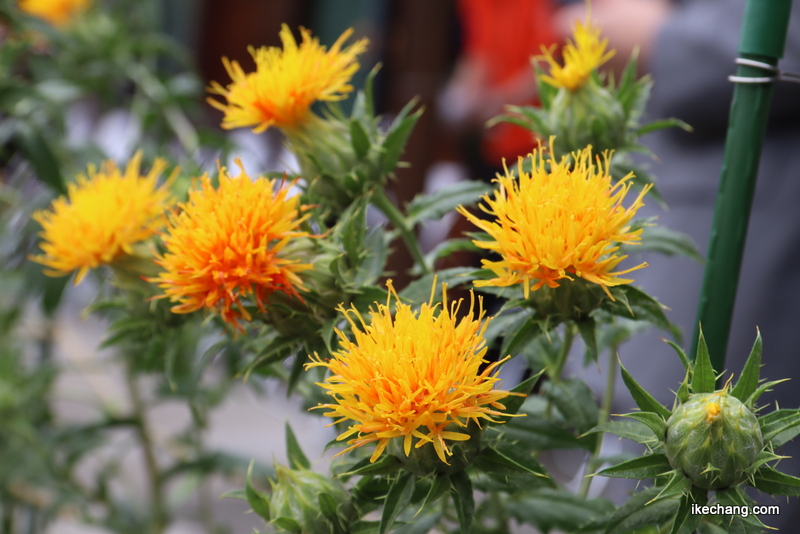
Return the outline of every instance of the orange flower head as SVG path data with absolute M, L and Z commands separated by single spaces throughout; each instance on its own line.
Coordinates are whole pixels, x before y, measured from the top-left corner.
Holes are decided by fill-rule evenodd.
M 207 174 L 200 179 L 200 187 L 190 191 L 188 201 L 181 204 L 179 212 L 170 214 L 168 231 L 163 237 L 166 252 L 155 261 L 166 270 L 150 282 L 158 283 L 170 301 L 179 303 L 172 308 L 173 313 L 189 313 L 204 308 L 220 313 L 222 319 L 240 332 L 244 331 L 239 319 L 251 320 L 250 316 L 241 299 L 252 298 L 263 312 L 266 298 L 274 291 L 282 291 L 300 299 L 298 291 L 305 289 L 297 273 L 312 267 L 281 256 L 281 251 L 291 240 L 309 234 L 298 228 L 306 217 L 299 216 L 304 207 L 298 207 L 298 196 L 289 197 L 289 184 L 260 178 L 253 180 L 247 175 L 241 161 L 236 159 L 241 172 L 237 177 L 230 176 L 225 168 L 219 169 L 219 186 L 214 189 Z
M 123 173 L 112 160 L 103 162 L 99 169 L 89 165 L 87 175 L 78 176 L 76 183 L 68 184 L 68 194 L 54 200 L 49 209 L 36 212 L 32 217 L 43 227 L 41 249 L 43 253 L 30 259 L 51 268 L 44 273 L 50 276 L 65 276 L 77 270 L 74 283 L 78 284 L 89 271 L 103 264 L 109 264 L 125 254 L 133 254 L 133 245 L 148 239 L 163 226 L 163 213 L 173 201 L 167 187 L 158 185 L 159 178 L 167 165 L 163 159 L 156 160 L 149 173 L 142 177 L 140 170 L 142 156 L 140 151 L 130 161 Z
M 224 112 L 222 127 L 228 129 L 253 126 L 255 132 L 262 132 L 272 126 L 290 130 L 300 127 L 309 119 L 311 105 L 317 101 L 336 101 L 344 99 L 353 89 L 349 82 L 359 67 L 357 56 L 366 50 L 367 40 L 362 39 L 345 48 L 341 48 L 353 31 L 349 29 L 343 33 L 329 50 L 319 44 L 318 38 L 312 38 L 309 30 L 301 28 L 302 41 L 299 45 L 285 23 L 279 33 L 284 48 L 274 47 L 248 48 L 256 64 L 256 72 L 245 73 L 239 63 L 223 57 L 223 62 L 232 81 L 226 88 L 214 81 L 208 91 L 226 98 L 226 104 L 209 97 L 208 103 Z
M 43 19 L 52 25 L 58 27 L 62 27 L 66 25 L 73 19 L 75 15 L 88 7 L 90 0 L 19 0 L 18 5 L 20 10 L 26 13 Z
M 483 266 L 496 274 L 494 279 L 475 281 L 476 287 L 489 286 L 504 287 L 522 283 L 525 299 L 531 290 L 536 290 L 545 285 L 554 289 L 562 279 L 572 280 L 576 276 L 601 286 L 612 300 L 608 287 L 633 282 L 618 276 L 646 266 L 646 262 L 625 271 L 615 271 L 619 263 L 628 256 L 617 256 L 618 243 L 634 244 L 640 240 L 641 229 L 631 230 L 629 224 L 638 209 L 644 205 L 642 199 L 651 186 L 646 186 L 627 209 L 622 204 L 631 187 L 632 172 L 613 185 L 609 170 L 610 153 L 593 162 L 591 146 L 557 161 L 540 148 L 530 155 L 531 172 L 524 171 L 523 158 L 519 158 L 518 178 L 507 172 L 495 180 L 500 186 L 493 196 L 486 195 L 481 209 L 492 216 L 495 220 L 482 220 L 460 206 L 457 210 L 488 235 L 490 239 L 473 241 L 477 246 L 498 253 L 502 258 L 497 261 L 483 259 Z
M 542 77 L 545 82 L 554 87 L 563 88 L 574 91 L 583 86 L 594 70 L 614 56 L 615 50 L 606 51 L 609 39 L 600 39 L 600 29 L 592 26 L 589 22 L 585 27 L 580 21 L 576 21 L 573 33 L 573 40 L 568 39 L 566 44 L 562 49 L 564 65 L 560 66 L 553 56 L 552 49 L 542 48 L 543 55 L 538 57 L 547 61 L 550 68 L 550 74 Z
M 337 330 L 340 347 L 327 362 L 318 357 L 305 367 L 324 366 L 332 374 L 320 385 L 336 402 L 317 406 L 330 409 L 325 416 L 338 418 L 333 424 L 348 420 L 356 422 L 337 438 L 343 440 L 355 434 L 341 454 L 369 443 L 378 442 L 370 462 L 377 461 L 393 438 L 402 438 L 404 452 L 408 457 L 415 437 L 417 449 L 431 443 L 442 462 L 449 465 L 446 457 L 452 454 L 446 441 L 467 441 L 470 434 L 454 430 L 465 429 L 469 422 L 491 421 L 505 407 L 498 402 L 511 393 L 492 389 L 498 379 L 496 369 L 501 362 L 493 362 L 481 370 L 487 348 L 483 336 L 490 320 L 483 321 L 484 312 L 481 306 L 477 319 L 473 318 L 474 296 L 470 304 L 470 313 L 460 320 L 456 318 L 461 301 L 448 305 L 445 286 L 442 305 L 423 304 L 418 312 L 401 302 L 389 281 L 389 297 L 386 305 L 377 304 L 370 312 L 369 325 L 355 308 L 338 307 L 352 327 L 353 341 Z M 390 304 L 393 296 L 397 302 L 396 311 L 393 317 Z

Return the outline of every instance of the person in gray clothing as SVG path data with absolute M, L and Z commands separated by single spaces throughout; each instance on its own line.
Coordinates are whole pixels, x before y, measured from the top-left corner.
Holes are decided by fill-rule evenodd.
M 639 45 L 641 70 L 652 74 L 655 83 L 648 111 L 649 119 L 676 117 L 692 125 L 693 133 L 672 129 L 648 135 L 643 141 L 659 157 L 649 167 L 669 208 L 662 211 L 651 198 L 643 215 L 658 215 L 660 224 L 691 235 L 704 255 L 707 249 L 724 148 L 733 85 L 727 78 L 734 72 L 745 0 L 690 0 L 672 3 L 665 0 L 592 0 L 591 15 L 617 52 L 616 68 L 627 59 L 635 46 Z M 760 328 L 764 343 L 762 378 L 773 380 L 784 378 L 800 379 L 800 84 L 777 83 L 775 87 L 768 130 L 764 144 L 731 330 L 726 367 L 739 373 Z M 635 273 L 636 284 L 669 307 L 668 317 L 683 328 L 687 348 L 692 334 L 704 267 L 685 258 L 643 255 L 627 260 L 634 265 L 645 259 L 650 266 Z M 671 406 L 684 371 L 672 349 L 658 339 L 665 334 L 649 329 L 620 348 L 622 364 L 662 403 Z M 785 55 L 779 66 L 787 71 L 800 72 L 800 2 L 794 1 Z M 800 407 L 800 386 L 789 381 L 762 397 L 762 403 L 777 402 L 782 408 Z M 800 477 L 800 437 L 777 452 L 794 457 L 783 461 L 780 470 Z M 800 506 L 783 503 L 781 516 L 761 518 L 770 526 L 795 525 L 800 518 Z M 618 382 L 615 413 L 625 413 L 635 407 L 626 389 Z M 568 6 L 559 12 L 560 25 L 565 28 L 577 18 L 584 18 L 583 6 Z M 582 373 L 599 390 L 605 380 L 591 367 Z M 772 498 L 762 494 L 758 499 L 766 504 Z

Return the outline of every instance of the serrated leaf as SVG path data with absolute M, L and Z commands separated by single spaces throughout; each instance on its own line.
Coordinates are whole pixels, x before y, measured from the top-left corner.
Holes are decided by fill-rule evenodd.
M 526 396 L 530 394 L 532 390 L 542 373 L 541 372 L 528 378 L 510 390 L 511 393 L 517 393 L 521 395 L 511 395 L 501 400 L 505 408 L 501 411 L 505 416 L 498 416 L 494 417 L 497 423 L 488 422 L 488 425 L 504 423 L 512 419 L 511 415 L 517 414 L 525 401 Z
M 705 505 L 707 502 L 707 491 L 700 488 L 693 487 L 689 495 L 682 499 L 679 508 L 672 526 L 670 534 L 695 534 L 699 526 L 702 516 L 692 513 L 693 505 Z
M 616 511 L 608 521 L 605 532 L 607 534 L 622 534 L 638 528 L 654 525 L 659 525 L 673 518 L 680 505 L 680 500 L 676 498 L 668 498 L 652 501 L 658 494 L 660 488 L 650 488 L 635 495 L 620 507 Z
M 762 339 L 760 334 L 760 330 L 757 329 L 757 336 L 753 346 L 739 378 L 734 388 L 732 389 L 730 394 L 745 404 L 758 388 L 762 356 Z
M 592 392 L 582 380 L 575 378 L 570 378 L 557 382 L 546 382 L 542 387 L 542 392 L 556 407 L 569 423 L 575 427 L 580 435 L 596 426 L 598 419 L 598 410 L 597 403 Z
M 279 517 L 270 522 L 278 526 L 282 529 L 295 534 L 299 534 L 302 532 L 302 528 L 298 522 L 295 519 L 287 517 Z
M 448 476 L 438 475 L 434 475 L 431 486 L 427 494 L 415 516 L 416 517 L 427 505 L 435 502 L 445 495 L 450 491 L 451 483 Z
M 450 185 L 431 194 L 418 194 L 407 206 L 407 217 L 411 226 L 425 220 L 434 220 L 439 219 L 459 206 L 466 206 L 475 204 L 484 195 L 492 190 L 491 184 L 481 181 L 467 180 Z
M 544 469 L 532 456 L 516 459 L 511 457 L 511 454 L 505 453 L 495 448 L 487 447 L 481 451 L 480 455 L 476 461 L 476 466 L 484 471 L 491 470 L 493 464 L 506 468 L 528 473 L 538 477 L 549 478 Z
M 764 525 L 755 515 L 749 514 L 747 517 L 736 515 L 732 517 L 732 527 L 728 532 L 740 532 L 744 534 L 757 533 L 761 533 Z M 716 492 L 717 502 L 724 506 L 730 506 L 749 507 L 753 502 L 736 487 Z
M 748 406 L 754 406 L 756 402 L 760 397 L 762 395 L 776 385 L 791 380 L 787 378 L 788 379 L 783 379 L 774 381 L 770 381 L 763 384 L 754 392 L 748 400 Z
M 323 515 L 333 527 L 333 534 L 346 534 L 341 518 L 338 513 L 338 508 L 334 499 L 327 493 L 323 492 L 317 495 L 320 509 Z
M 595 320 L 590 317 L 586 317 L 585 319 L 575 322 L 581 337 L 586 347 L 588 356 L 590 357 L 592 362 L 598 362 L 598 355 L 597 334 L 596 336 L 597 326 Z M 615 355 L 610 356 L 614 357 Z
M 270 510 L 269 499 L 266 494 L 255 489 L 251 484 L 252 472 L 254 464 L 253 460 L 248 467 L 246 478 L 245 495 L 248 503 L 254 512 L 264 519 L 265 521 L 269 522 L 271 513 Z
M 367 155 L 371 144 L 367 133 L 360 121 L 351 118 L 349 126 L 352 147 L 358 158 L 362 158 Z
M 393 124 L 382 144 L 382 153 L 380 159 L 380 167 L 381 173 L 385 175 L 392 173 L 397 165 L 406 145 L 408 139 L 415 125 L 422 113 L 421 109 L 408 116 L 403 116 L 416 102 L 412 101 L 404 108 L 398 118 L 403 118 Z
M 699 336 L 697 351 L 693 364 L 692 379 L 692 389 L 694 393 L 713 393 L 716 388 L 716 375 L 710 359 L 708 348 L 701 329 Z
M 302 469 L 310 469 L 311 465 L 305 454 L 304 454 L 294 433 L 289 422 L 286 421 L 285 426 L 287 455 L 290 467 L 295 470 Z
M 658 495 L 652 500 L 655 501 L 686 494 L 692 487 L 691 481 L 680 471 L 673 471 L 673 473 L 666 485 L 662 487 Z
M 774 447 L 779 447 L 800 433 L 800 410 L 778 410 L 761 418 L 759 422 L 761 427 L 763 438 L 765 442 L 772 442 Z M 779 443 L 775 444 L 775 440 L 780 434 L 784 434 Z M 794 434 L 789 437 L 790 433 Z
M 653 444 L 659 440 L 649 427 L 638 421 L 612 421 L 596 426 L 588 432 L 608 432 L 623 438 L 632 440 L 642 444 Z
M 681 347 L 672 341 L 668 340 L 663 340 L 667 343 L 674 349 L 676 353 L 679 357 L 684 368 L 687 371 L 691 369 L 691 365 L 689 359 Z
M 800 478 L 782 473 L 770 466 L 764 465 L 758 469 L 754 475 L 754 480 L 751 485 L 764 492 L 773 495 L 796 496 L 800 496 Z
M 657 453 L 648 455 L 630 460 L 602 470 L 596 475 L 620 478 L 624 478 L 647 479 L 662 475 L 673 470 L 664 454 Z
M 622 416 L 636 420 L 644 424 L 650 428 L 658 438 L 658 439 L 663 441 L 666 435 L 667 424 L 665 420 L 660 416 L 651 412 L 634 412 L 622 415 Z
M 588 499 L 560 490 L 547 489 L 543 488 L 533 491 L 523 492 L 511 499 L 507 505 L 510 513 L 519 521 L 535 527 L 542 532 L 576 532 L 580 527 L 608 514 L 614 509 L 613 504 L 605 499 Z
M 635 380 L 620 362 L 620 370 L 622 375 L 623 381 L 631 394 L 638 407 L 644 412 L 651 412 L 659 415 L 666 420 L 670 417 L 671 412 L 658 402 L 654 397 L 635 381 Z
M 468 476 L 464 470 L 450 476 L 451 489 L 460 527 L 461 534 L 470 534 L 474 519 L 475 509 L 475 505 L 472 484 Z
M 391 528 L 400 512 L 407 506 L 413 494 L 414 486 L 415 476 L 407 472 L 400 472 L 396 479 L 392 483 L 386 496 L 382 513 L 379 529 L 379 534 L 386 534 Z

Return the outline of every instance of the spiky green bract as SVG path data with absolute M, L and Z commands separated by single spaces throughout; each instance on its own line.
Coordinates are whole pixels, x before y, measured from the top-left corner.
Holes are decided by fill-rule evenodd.
M 717 373 L 711 365 L 708 348 L 701 333 L 694 361 L 690 361 L 678 346 L 671 342 L 688 372 L 677 391 L 674 411 L 670 412 L 660 404 L 622 367 L 623 379 L 642 412 L 625 416 L 637 421 L 614 421 L 598 427 L 592 431 L 608 431 L 647 445 L 649 454 L 606 469 L 599 475 L 656 480 L 655 487 L 636 495 L 613 515 L 598 523 L 606 526 L 605 534 L 626 533 L 630 524 L 660 526 L 658 531 L 674 534 L 692 534 L 696 532 L 760 532 L 763 525 L 756 517 L 727 519 L 722 516 L 699 516 L 691 514 L 692 504 L 707 504 L 710 490 L 715 492 L 716 502 L 725 505 L 749 505 L 741 486 L 745 483 L 771 495 L 800 496 L 800 478 L 780 473 L 772 464 L 781 458 L 775 451 L 800 433 L 800 409 L 777 410 L 758 417 L 755 403 L 761 395 L 783 380 L 761 383 L 759 376 L 763 344 L 759 333 L 737 383 L 731 388 L 731 378 L 722 389 L 716 389 Z M 665 418 L 666 432 L 659 432 Z
M 703 393 L 691 395 L 688 401 L 677 408 L 668 421 L 665 451 L 671 466 L 679 470 L 691 480 L 693 484 L 705 489 L 714 490 L 734 486 L 746 481 L 750 469 L 764 445 L 761 431 L 756 416 L 741 401 L 723 392 L 713 394 Z

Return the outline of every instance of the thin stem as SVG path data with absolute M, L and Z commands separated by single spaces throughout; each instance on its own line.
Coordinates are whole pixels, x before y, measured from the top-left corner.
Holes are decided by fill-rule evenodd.
M 598 426 L 607 422 L 610 416 L 614 393 L 618 365 L 617 354 L 618 345 L 615 344 L 610 347 L 605 389 L 601 405 L 598 416 Z M 597 434 L 597 442 L 590 458 L 586 464 L 584 476 L 580 489 L 580 494 L 583 498 L 587 497 L 593 478 L 592 476 L 601 465 L 599 458 L 602 446 L 602 434 Z
M 372 196 L 372 201 L 376 207 L 384 213 L 400 234 L 413 258 L 420 266 L 425 274 L 430 274 L 431 270 L 424 260 L 424 257 L 412 228 L 409 227 L 405 218 L 398 208 L 395 206 L 387 196 L 383 188 L 377 188 Z
M 565 323 L 564 335 L 564 339 L 557 358 L 552 367 L 548 372 L 549 379 L 554 382 L 560 382 L 563 372 L 576 332 L 576 326 L 571 322 Z
M 155 456 L 154 443 L 145 419 L 146 412 L 137 380 L 132 369 L 128 366 L 126 370 L 126 377 L 134 413 L 135 427 L 145 458 L 145 465 L 150 486 L 151 508 L 154 515 L 152 534 L 162 534 L 166 528 L 167 517 L 159 467 Z

